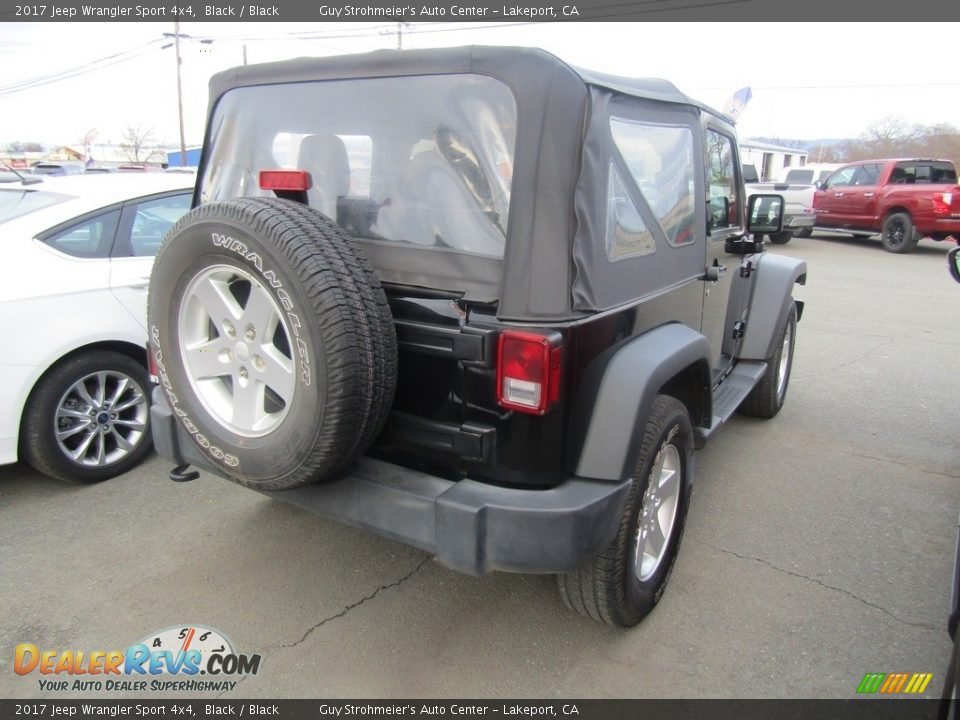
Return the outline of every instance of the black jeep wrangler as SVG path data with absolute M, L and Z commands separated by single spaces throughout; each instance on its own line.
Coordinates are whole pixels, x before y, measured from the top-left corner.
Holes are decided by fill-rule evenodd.
M 657 604 L 677 554 L 694 480 L 693 451 L 736 411 L 771 418 L 785 401 L 800 305 L 790 293 L 807 276 L 804 262 L 764 252 L 753 236 L 781 231 L 782 197 L 757 195 L 746 204 L 736 138 L 730 120 L 686 97 L 668 82 L 610 77 L 573 68 L 541 50 L 471 47 L 306 59 L 238 68 L 215 76 L 194 209 L 173 228 L 157 257 L 149 293 L 150 356 L 157 380 L 151 417 L 156 447 L 176 464 L 173 479 L 192 479 L 188 463 L 318 513 L 421 548 L 450 568 L 477 575 L 494 570 L 556 574 L 565 604 L 586 616 L 618 626 L 634 626 Z

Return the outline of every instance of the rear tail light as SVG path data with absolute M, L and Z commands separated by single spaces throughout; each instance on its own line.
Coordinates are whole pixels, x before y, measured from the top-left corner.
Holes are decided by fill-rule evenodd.
M 307 171 L 299 170 L 264 170 L 259 172 L 259 185 L 262 190 L 283 191 L 306 191 L 312 186 L 312 180 L 310 175 Z
M 933 196 L 934 212 L 937 214 L 949 214 L 951 210 L 951 205 L 953 201 L 953 192 L 936 192 Z
M 497 374 L 497 400 L 502 407 L 531 414 L 542 415 L 560 398 L 560 379 L 562 354 L 561 337 L 558 333 L 544 334 L 506 329 L 499 335 Z

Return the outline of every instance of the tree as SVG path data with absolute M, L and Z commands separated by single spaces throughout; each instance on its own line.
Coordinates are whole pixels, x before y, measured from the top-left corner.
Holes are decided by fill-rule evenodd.
M 29 142 L 15 141 L 7 144 L 6 152 L 14 154 L 18 154 L 26 152 L 43 152 L 43 147 L 40 143 L 34 142 Z
M 120 146 L 125 156 L 132 162 L 148 162 L 152 160 L 163 158 L 163 153 L 156 145 L 152 127 L 145 128 L 141 125 L 131 126 L 126 127 L 122 135 L 123 141 Z
M 951 160 L 960 168 L 960 129 L 947 123 L 940 123 L 929 126 L 914 124 L 899 116 L 888 116 L 868 126 L 858 139 L 847 141 L 819 149 L 813 154 L 818 162 L 837 162 L 842 163 L 860 160 L 904 157 L 942 159 Z
M 924 127 L 917 125 L 912 125 L 904 118 L 900 116 L 888 116 L 869 125 L 856 142 L 852 143 L 850 150 L 854 159 L 888 158 L 905 156 L 911 154 L 911 148 L 915 147 L 924 133 Z

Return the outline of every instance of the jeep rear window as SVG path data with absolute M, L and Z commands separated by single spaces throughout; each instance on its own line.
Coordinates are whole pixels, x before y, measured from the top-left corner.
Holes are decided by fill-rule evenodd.
M 298 169 L 310 172 L 312 185 L 307 194 L 310 205 L 332 218 L 355 237 L 412 248 L 434 249 L 497 258 L 503 257 L 510 199 L 516 124 L 516 105 L 510 90 L 500 82 L 485 76 L 463 74 L 324 81 L 244 87 L 228 91 L 219 101 L 211 119 L 205 170 L 200 182 L 202 202 L 241 196 L 270 196 L 257 185 L 258 171 L 270 169 Z

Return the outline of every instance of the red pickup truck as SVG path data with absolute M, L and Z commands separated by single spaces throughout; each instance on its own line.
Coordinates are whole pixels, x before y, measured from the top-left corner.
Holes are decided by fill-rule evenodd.
M 820 228 L 850 230 L 855 232 L 880 233 L 883 247 L 889 252 L 907 253 L 913 250 L 920 238 L 925 237 L 940 240 L 953 236 L 960 239 L 960 187 L 957 183 L 957 172 L 952 162 L 944 160 L 916 159 L 865 160 L 843 166 L 826 179 L 815 193 L 816 226 Z

